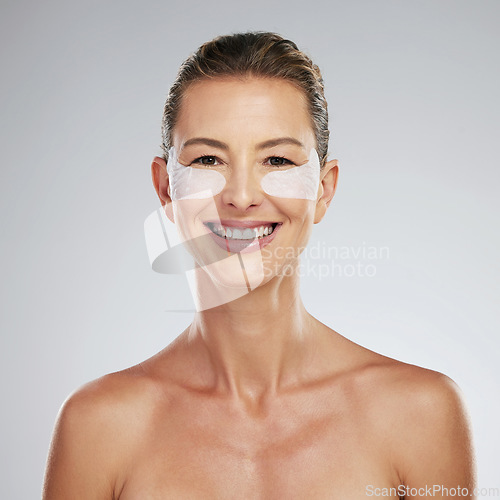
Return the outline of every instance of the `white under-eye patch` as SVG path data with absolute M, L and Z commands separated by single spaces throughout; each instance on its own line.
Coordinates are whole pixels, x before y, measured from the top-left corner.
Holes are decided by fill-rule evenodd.
M 219 172 L 213 170 L 182 165 L 178 161 L 174 146 L 169 149 L 169 156 L 167 164 L 167 170 L 171 192 L 171 197 L 174 201 L 186 199 L 201 199 L 210 198 L 221 192 L 225 185 L 226 181 L 224 176 Z
M 270 172 L 264 175 L 261 180 L 261 187 L 266 194 L 276 197 L 315 200 L 319 184 L 320 172 L 320 166 L 319 157 L 314 147 L 310 152 L 308 163 L 299 166 Z M 167 170 L 169 176 L 172 200 L 195 199 L 202 199 L 209 198 L 218 194 L 223 190 L 226 182 L 224 175 L 215 170 L 186 166 L 179 163 L 174 147 L 170 147 Z
M 262 188 L 266 194 L 277 197 L 316 200 L 319 183 L 320 173 L 320 166 L 319 157 L 315 149 L 311 149 L 308 162 L 302 165 L 282 170 L 277 170 L 264 175 L 261 181 Z

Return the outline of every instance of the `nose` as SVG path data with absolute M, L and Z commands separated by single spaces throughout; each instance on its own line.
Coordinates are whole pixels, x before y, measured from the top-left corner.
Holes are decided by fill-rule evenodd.
M 238 210 L 245 211 L 251 207 L 261 205 L 264 195 L 260 184 L 260 180 L 256 167 L 250 162 L 240 162 L 232 167 L 226 178 L 226 184 L 221 193 L 221 200 L 226 205 L 232 206 Z

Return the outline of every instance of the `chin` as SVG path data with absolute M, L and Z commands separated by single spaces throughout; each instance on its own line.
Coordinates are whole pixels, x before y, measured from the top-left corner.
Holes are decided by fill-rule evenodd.
M 200 266 L 213 283 L 214 286 L 220 288 L 222 292 L 225 288 L 246 290 L 247 292 L 261 285 L 265 279 L 264 266 L 260 252 L 254 252 L 250 254 L 238 253 L 231 254 L 222 260 L 219 260 L 210 264 Z

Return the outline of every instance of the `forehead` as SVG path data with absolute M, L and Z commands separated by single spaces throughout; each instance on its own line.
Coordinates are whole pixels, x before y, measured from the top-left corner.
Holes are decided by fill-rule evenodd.
M 193 136 L 210 137 L 241 145 L 241 143 L 266 140 L 272 137 L 291 136 L 296 138 L 303 143 L 314 147 L 314 135 L 306 98 L 304 92 L 288 81 L 277 79 L 251 78 L 242 78 L 206 79 L 190 85 L 182 98 L 180 110 L 173 135 L 174 146 L 178 146 Z

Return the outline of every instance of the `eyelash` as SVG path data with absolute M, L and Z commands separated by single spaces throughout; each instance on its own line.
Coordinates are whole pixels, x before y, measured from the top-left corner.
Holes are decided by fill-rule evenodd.
M 215 164 L 210 164 L 212 163 L 207 164 L 202 163 L 202 160 L 208 158 L 212 158 L 216 160 L 217 162 L 221 162 L 220 161 L 216 156 L 212 155 L 203 155 L 191 161 L 191 165 L 194 164 L 199 164 L 209 166 L 218 166 Z M 296 164 L 284 156 L 274 155 L 273 155 L 266 158 L 265 162 L 267 162 L 272 159 L 276 159 L 285 160 L 285 163 L 280 165 L 270 165 L 273 166 L 279 167 L 281 166 L 290 165 L 294 165 Z
M 220 161 L 216 156 L 212 155 L 203 155 L 195 159 L 191 162 L 191 166 L 192 164 L 196 164 L 198 163 L 207 166 L 216 166 L 218 165 L 210 164 L 204 164 L 200 161 L 206 158 L 213 158 L 217 160 L 218 161 Z
M 266 162 L 270 160 L 271 159 L 276 159 L 285 160 L 285 163 L 281 165 L 270 165 L 273 166 L 278 166 L 292 165 L 296 165 L 292 161 L 287 158 L 283 156 L 275 155 L 271 156 L 266 159 Z

